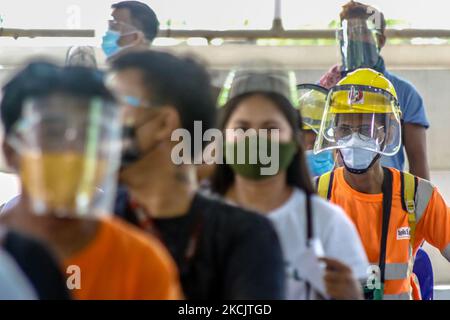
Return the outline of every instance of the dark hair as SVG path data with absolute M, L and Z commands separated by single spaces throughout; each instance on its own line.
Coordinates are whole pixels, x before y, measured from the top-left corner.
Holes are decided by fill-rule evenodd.
M 22 70 L 13 77 L 3 88 L 3 97 L 0 106 L 1 118 L 6 134 L 10 132 L 16 122 L 20 119 L 22 112 L 23 104 L 27 98 L 34 97 L 44 97 L 56 93 L 64 93 L 72 96 L 89 97 L 99 97 L 109 101 L 115 101 L 109 90 L 105 86 L 103 80 L 103 74 L 96 70 L 85 67 L 78 66 L 58 67 L 57 65 L 43 61 L 30 63 Z
M 159 22 L 155 13 L 147 4 L 137 1 L 123 1 L 113 4 L 112 7 L 114 9 L 125 9 L 129 10 L 132 20 L 132 24 L 137 28 L 142 31 L 147 39 L 152 42 L 157 35 L 159 28 Z
M 311 194 L 315 193 L 305 159 L 303 145 L 300 140 L 301 135 L 302 121 L 300 112 L 292 106 L 288 99 L 281 95 L 276 93 L 257 92 L 243 94 L 231 99 L 224 105 L 219 122 L 219 128 L 223 131 L 232 114 L 235 111 L 242 101 L 256 94 L 261 95 L 270 100 L 277 106 L 279 110 L 285 117 L 289 123 L 292 129 L 294 138 L 298 145 L 298 150 L 287 170 L 287 184 L 299 188 L 305 192 Z M 221 195 L 225 194 L 234 182 L 234 173 L 226 163 L 222 165 L 217 165 L 211 181 L 211 187 L 213 191 Z
M 350 1 L 342 7 L 342 12 L 341 10 L 340 17 L 341 21 L 345 19 L 357 18 L 366 19 L 366 20 L 374 14 L 379 14 L 378 18 L 381 26 L 376 26 L 378 30 L 383 34 L 386 28 L 386 23 L 385 18 L 383 13 L 372 7 L 368 5 L 358 2 L 354 1 Z
M 120 71 L 128 69 L 135 69 L 142 73 L 144 84 L 147 88 L 150 98 L 150 103 L 156 106 L 163 105 L 173 105 L 179 114 L 182 128 L 187 129 L 191 136 L 194 137 L 194 121 L 201 121 L 202 127 L 202 133 L 207 130 L 213 127 L 216 117 L 216 107 L 212 95 L 211 83 L 209 75 L 203 66 L 191 58 L 180 58 L 168 53 L 148 50 L 150 51 L 132 52 L 119 57 L 112 62 L 112 69 L 115 71 Z M 192 142 L 191 156 L 195 156 Z

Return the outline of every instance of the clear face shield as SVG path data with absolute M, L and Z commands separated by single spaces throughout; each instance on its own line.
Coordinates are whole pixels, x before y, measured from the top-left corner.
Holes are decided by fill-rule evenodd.
M 39 98 L 31 98 L 25 102 L 21 118 L 10 135 L 8 142 L 15 150 L 19 156 L 19 172 L 24 193 L 29 197 L 34 212 L 41 215 L 49 214 L 61 217 L 75 217 L 86 218 L 110 213 L 116 189 L 116 174 L 120 162 L 121 136 L 119 109 L 116 105 L 98 98 L 88 99 L 62 94 Z
M 315 143 L 314 150 L 316 154 L 325 150 L 342 149 L 360 149 L 370 151 L 382 155 L 391 156 L 397 153 L 401 146 L 401 123 L 400 119 L 401 113 L 396 98 L 387 91 L 367 86 L 349 85 L 341 85 L 331 89 L 328 95 L 327 101 L 319 133 Z
M 225 82 L 218 99 L 218 106 L 221 107 L 225 105 L 230 99 L 243 94 L 254 92 L 270 92 L 277 93 L 287 98 L 293 106 L 296 106 L 298 101 L 296 85 L 296 77 L 294 72 L 282 67 L 278 65 L 274 65 L 269 62 L 262 61 L 246 65 L 246 64 L 230 72 Z
M 371 21 L 359 18 L 353 18 L 351 19 L 346 19 L 341 22 L 341 27 L 337 31 L 337 36 L 343 68 L 345 71 L 349 71 L 364 67 L 371 68 L 375 66 L 379 59 L 380 45 L 379 40 L 377 36 L 380 32 Z
M 297 104 L 302 117 L 303 125 L 303 130 L 313 130 L 317 134 L 319 131 L 324 111 L 327 98 L 328 90 L 320 86 L 313 84 L 301 84 L 297 86 L 297 92 L 299 99 Z

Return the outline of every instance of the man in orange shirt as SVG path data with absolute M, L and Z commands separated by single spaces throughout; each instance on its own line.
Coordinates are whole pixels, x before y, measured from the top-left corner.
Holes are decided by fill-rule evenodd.
M 68 288 L 76 299 L 176 299 L 180 297 L 179 280 L 174 262 L 158 240 L 119 220 L 105 215 L 108 200 L 114 195 L 114 181 L 120 158 L 121 125 L 118 108 L 114 103 L 114 99 L 104 85 L 100 74 L 87 68 L 79 67 L 60 68 L 44 62 L 30 64 L 10 81 L 3 89 L 3 99 L 1 105 L 1 115 L 6 138 L 3 146 L 8 162 L 21 176 L 22 193 L 15 203 L 0 216 L 0 223 L 29 234 L 45 242 L 56 254 L 62 262 Z
M 358 69 L 345 77 L 330 91 L 315 149 L 316 154 L 325 150 L 337 150 L 342 157 L 344 166 L 321 176 L 317 181 L 319 193 L 344 209 L 357 227 L 375 276 L 370 276 L 367 285 L 366 292 L 376 299 L 402 299 L 421 298 L 412 270 L 415 254 L 422 243 L 426 241 L 440 250 L 443 256 L 450 260 L 450 212 L 440 193 L 430 182 L 392 168 L 383 168 L 380 163 L 380 155 L 393 155 L 401 149 L 401 134 L 400 111 L 395 90 L 390 81 L 381 74 L 371 69 Z

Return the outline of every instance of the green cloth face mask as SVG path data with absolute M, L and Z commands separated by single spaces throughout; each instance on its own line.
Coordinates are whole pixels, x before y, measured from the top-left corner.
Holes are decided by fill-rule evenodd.
M 254 180 L 261 180 L 275 175 L 282 171 L 286 170 L 291 163 L 298 149 L 297 144 L 293 141 L 282 143 L 274 142 L 269 139 L 260 137 L 251 139 L 248 137 L 236 142 L 226 142 L 224 146 L 224 153 L 226 162 L 231 168 L 235 174 Z M 264 174 L 263 168 L 278 168 L 274 174 Z M 272 147 L 276 153 L 278 149 L 278 159 L 272 152 Z M 278 166 L 274 162 L 278 161 Z

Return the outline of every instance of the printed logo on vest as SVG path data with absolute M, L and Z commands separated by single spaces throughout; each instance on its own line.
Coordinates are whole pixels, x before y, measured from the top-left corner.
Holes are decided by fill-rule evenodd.
M 397 240 L 408 239 L 410 239 L 410 227 L 402 227 L 398 229 L 397 230 Z

